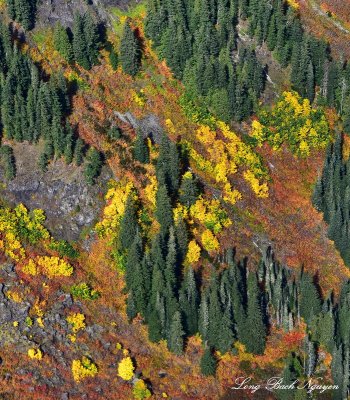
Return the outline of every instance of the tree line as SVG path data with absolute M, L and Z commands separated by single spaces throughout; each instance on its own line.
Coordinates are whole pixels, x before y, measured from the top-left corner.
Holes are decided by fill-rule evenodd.
M 96 149 L 89 148 L 77 134 L 68 121 L 67 117 L 71 111 L 70 96 L 70 90 L 66 80 L 61 72 L 57 72 L 47 79 L 35 63 L 12 42 L 11 33 L 7 25 L 1 23 L 0 28 L 0 101 L 1 115 L 0 120 L 3 138 L 20 142 L 27 141 L 31 143 L 36 143 L 41 139 L 44 143 L 44 148 L 38 161 L 40 168 L 45 171 L 51 159 L 64 157 L 68 165 L 74 161 L 78 165 L 82 165 L 86 157 L 85 174 L 90 183 L 96 178 L 102 165 L 102 157 Z M 5 175 L 9 178 L 15 177 L 15 161 L 12 150 L 7 146 L 3 146 L 1 153 L 1 158 L 5 167 Z
M 235 251 L 231 248 L 215 260 L 209 257 L 208 271 L 196 270 L 184 260 L 189 249 L 190 232 L 183 218 L 174 219 L 173 208 L 178 202 L 187 206 L 195 203 L 201 192 L 201 186 L 194 176 L 191 181 L 179 179 L 188 164 L 175 145 L 167 137 L 163 137 L 156 166 L 158 186 L 156 197 L 155 217 L 159 224 L 159 232 L 152 240 L 145 235 L 139 220 L 140 205 L 134 193 L 129 194 L 124 215 L 121 220 L 115 246 L 119 259 L 124 258 L 128 317 L 132 319 L 139 315 L 148 326 L 149 339 L 154 342 L 165 339 L 170 350 L 177 354 L 182 354 L 186 347 L 187 338 L 199 333 L 203 341 L 204 351 L 201 361 L 202 374 L 215 374 L 217 361 L 215 351 L 236 353 L 235 343 L 241 342 L 249 353 L 263 354 L 271 327 L 276 326 L 288 332 L 293 331 L 303 319 L 307 325 L 307 333 L 301 351 L 289 355 L 285 361 L 283 375 L 286 383 L 292 383 L 295 379 L 304 380 L 314 375 L 321 362 L 320 350 L 324 348 L 333 355 L 332 372 L 335 383 L 341 387 L 334 397 L 341 400 L 349 386 L 349 371 L 345 370 L 349 331 L 346 327 L 350 320 L 348 301 L 349 283 L 345 283 L 338 304 L 334 300 L 333 295 L 323 298 L 315 277 L 302 270 L 298 276 L 276 261 L 271 249 L 267 249 L 258 265 L 248 265 L 248 259 L 239 261 L 235 259 Z M 149 163 L 144 142 L 138 137 L 135 142 L 134 155 L 140 162 Z M 293 399 L 288 391 L 279 391 L 279 399 Z
M 250 115 L 256 108 L 258 100 L 264 88 L 265 74 L 264 67 L 258 62 L 254 50 L 237 45 L 237 32 L 236 28 L 239 18 L 239 9 L 237 1 L 213 1 L 205 0 L 199 1 L 191 0 L 185 3 L 181 1 L 164 1 L 150 0 L 145 25 L 146 35 L 152 40 L 161 57 L 166 59 L 175 76 L 184 81 L 187 92 L 193 98 L 199 97 L 205 105 L 220 115 L 223 120 L 228 121 L 233 118 L 239 121 Z
M 248 25 L 247 33 L 256 40 L 257 44 L 266 46 L 283 68 L 290 66 L 291 71 L 290 80 L 293 89 L 312 102 L 316 95 L 316 87 L 320 88 L 317 99 L 319 103 L 335 107 L 344 120 L 345 129 L 350 131 L 350 71 L 348 62 L 332 58 L 330 47 L 326 41 L 315 37 L 304 30 L 298 12 L 284 0 L 215 0 L 167 1 L 149 0 L 145 29 L 147 35 L 153 42 L 161 57 L 166 59 L 175 76 L 184 81 L 187 90 L 194 98 L 200 96 L 203 104 L 224 120 L 236 119 L 240 121 L 256 110 L 257 101 L 263 91 L 266 77 L 266 67 L 261 65 L 257 59 L 254 50 L 245 47 L 239 37 L 246 34 L 236 28 L 239 22 L 246 21 Z

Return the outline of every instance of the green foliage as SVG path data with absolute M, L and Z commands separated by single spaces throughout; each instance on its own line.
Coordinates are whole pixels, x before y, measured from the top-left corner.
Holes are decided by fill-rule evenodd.
M 60 241 L 51 240 L 49 247 L 50 249 L 58 252 L 58 253 L 61 257 L 76 258 L 79 256 L 79 252 L 68 242 L 65 240 L 58 240 Z
M 11 180 L 15 178 L 16 174 L 16 165 L 14 156 L 13 151 L 11 147 L 7 145 L 4 145 L 0 147 L 0 158 L 5 170 L 5 177 L 7 180 Z
M 54 30 L 54 35 L 53 39 L 55 48 L 62 56 L 68 63 L 72 63 L 74 60 L 74 54 L 72 44 L 71 42 L 66 28 L 65 28 L 59 23 L 57 23 Z
M 92 289 L 90 285 L 84 282 L 81 283 L 76 285 L 73 285 L 70 290 L 70 291 L 72 295 L 79 298 L 83 300 L 95 300 L 99 298 L 100 297 L 100 293 L 94 289 Z
M 206 376 L 215 375 L 216 371 L 217 362 L 210 348 L 207 348 L 204 353 L 201 359 L 200 363 L 201 373 Z
M 122 135 L 121 134 L 121 129 L 118 127 L 114 125 L 112 126 L 111 126 L 107 133 L 109 139 L 112 140 L 116 140 L 120 139 Z
M 149 150 L 147 145 L 142 135 L 142 132 L 137 132 L 137 137 L 135 142 L 133 151 L 134 155 L 134 158 L 138 161 L 143 164 L 149 163 Z
M 109 60 L 112 67 L 115 72 L 118 68 L 119 62 L 118 54 L 112 49 L 109 55 Z
M 84 68 L 84 69 L 89 70 L 98 63 L 99 52 L 100 42 L 100 37 L 98 28 L 97 24 L 89 13 L 83 14 L 85 15 L 76 14 L 74 18 L 73 31 L 73 41 L 72 43 L 74 55 L 76 62 Z
M 86 163 L 84 171 L 85 177 L 88 184 L 92 185 L 96 183 L 96 179 L 98 178 L 100 174 L 102 169 L 103 163 L 102 157 L 99 151 L 92 147 L 88 152 L 86 159 Z
M 259 113 L 259 121 L 254 121 L 251 135 L 256 141 L 259 146 L 266 141 L 276 150 L 280 148 L 283 143 L 287 143 L 291 150 L 296 154 L 303 156 L 308 156 L 312 148 L 325 148 L 329 142 L 330 138 L 330 133 L 328 123 L 323 110 L 319 108 L 315 109 L 311 107 L 309 100 L 303 99 L 295 92 L 284 92 L 280 101 L 275 105 L 271 111 L 263 111 Z
M 6 0 L 7 5 L 10 18 L 17 21 L 23 25 L 24 29 L 29 30 L 34 28 L 35 23 L 35 19 L 37 4 L 37 0 Z
M 141 65 L 141 48 L 139 40 L 136 33 L 132 28 L 128 20 L 125 24 L 120 46 L 120 57 L 119 55 L 121 65 L 124 71 L 131 76 L 135 76 L 139 70 Z

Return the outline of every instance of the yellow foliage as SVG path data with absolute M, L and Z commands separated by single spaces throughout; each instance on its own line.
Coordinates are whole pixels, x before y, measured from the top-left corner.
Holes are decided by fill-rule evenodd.
M 30 215 L 27 209 L 23 204 L 20 204 L 13 209 L 4 207 L 0 207 L 0 247 L 5 253 L 8 256 L 17 262 L 22 260 L 25 256 L 25 251 L 21 242 L 23 239 L 33 244 L 34 244 L 40 240 L 44 240 L 50 237 L 49 233 L 42 225 L 45 219 L 44 214 L 42 210 L 34 210 Z
M 224 194 L 223 199 L 228 202 L 232 205 L 236 204 L 237 201 L 243 198 L 240 192 L 236 189 L 232 190 L 230 183 L 227 183 L 224 188 Z
M 37 266 L 34 260 L 30 259 L 27 264 L 26 264 L 22 267 L 22 271 L 26 274 L 34 276 L 38 275 L 39 271 Z
M 212 144 L 213 142 L 216 138 L 216 132 L 212 131 L 209 126 L 204 125 L 200 125 L 196 132 L 196 136 L 200 142 L 204 143 L 205 144 Z
M 139 379 L 134 385 L 133 390 L 134 399 L 139 400 L 147 399 L 151 397 L 151 393 L 147 387 L 145 383 L 142 379 Z
M 284 92 L 280 100 L 269 112 L 265 111 L 260 113 L 260 121 L 253 121 L 251 132 L 251 136 L 256 139 L 259 146 L 266 140 L 274 150 L 279 150 L 283 143 L 287 143 L 293 152 L 302 156 L 309 156 L 311 148 L 325 148 L 330 140 L 330 136 L 329 127 L 324 113 L 322 109 L 313 109 L 308 99 L 303 99 L 295 92 Z M 254 171 L 250 168 L 253 173 Z
M 72 365 L 72 371 L 73 377 L 76 382 L 79 382 L 84 379 L 88 377 L 93 377 L 98 373 L 98 369 L 96 365 L 88 358 L 84 356 L 81 360 L 73 360 Z
M 188 218 L 189 212 L 188 208 L 185 206 L 179 203 L 178 203 L 175 208 L 173 208 L 174 221 L 176 222 L 182 219 L 185 220 Z
M 253 136 L 258 141 L 258 145 L 260 146 L 265 142 L 266 138 L 266 134 L 265 134 L 263 125 L 257 120 L 254 120 L 252 123 L 251 132 L 251 136 Z
M 38 317 L 37 320 L 38 325 L 42 328 L 44 328 L 44 325 L 42 317 Z
M 121 360 L 118 366 L 118 374 L 123 380 L 128 381 L 132 379 L 134 375 L 134 366 L 132 361 L 130 357 L 125 357 L 125 358 Z
M 107 236 L 115 234 L 117 228 L 124 213 L 127 200 L 130 194 L 134 192 L 134 187 L 131 181 L 126 183 L 122 181 L 119 182 L 113 181 L 110 184 L 110 188 L 107 193 L 105 197 L 109 204 L 104 208 L 103 219 L 96 226 L 96 230 L 100 236 Z M 135 193 L 135 200 L 137 197 Z
M 28 350 L 28 356 L 33 359 L 41 360 L 43 355 L 42 356 L 42 351 L 38 348 L 39 349 L 32 348 Z
M 186 257 L 186 262 L 190 264 L 195 263 L 199 260 L 201 251 L 201 249 L 194 239 L 193 240 L 189 242 L 188 249 Z
M 260 182 L 250 170 L 248 170 L 244 172 L 244 177 L 245 179 L 250 185 L 255 194 L 260 198 L 267 198 L 269 194 L 268 193 L 268 187 L 266 183 L 260 184 Z
M 51 278 L 58 276 L 71 276 L 73 273 L 73 267 L 68 263 L 66 261 L 55 256 L 40 256 L 36 258 L 36 262 L 39 267 L 44 274 Z
M 66 319 L 69 324 L 72 325 L 72 330 L 75 334 L 76 333 L 80 330 L 85 328 L 85 318 L 84 314 L 79 313 L 75 313 L 70 315 L 66 318 Z
M 156 177 L 152 175 L 152 176 L 149 177 L 149 184 L 146 186 L 145 190 L 145 194 L 148 201 L 154 206 L 156 205 L 156 201 L 157 185 L 157 181 Z
M 299 7 L 300 7 L 298 2 L 296 1 L 298 0 L 287 0 L 287 2 L 291 7 L 295 9 L 299 9 Z
M 231 225 L 232 223 L 228 217 L 226 212 L 221 206 L 219 200 L 204 200 L 201 196 L 190 208 L 190 216 L 198 220 L 205 225 L 205 227 L 211 230 L 215 233 L 219 233 L 223 228 Z
M 15 291 L 8 290 L 6 293 L 7 298 L 17 303 L 19 303 L 23 302 L 23 296 L 19 293 Z
M 202 242 L 204 249 L 210 252 L 211 251 L 215 251 L 219 250 L 220 245 L 217 239 L 210 230 L 206 229 L 203 233 L 201 237 Z

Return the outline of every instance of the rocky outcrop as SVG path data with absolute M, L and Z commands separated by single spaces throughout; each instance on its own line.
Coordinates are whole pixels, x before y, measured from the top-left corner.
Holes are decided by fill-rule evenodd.
M 6 182 L 3 171 L 0 166 L 0 180 L 3 184 L 0 188 L 0 196 L 12 205 L 22 203 L 30 209 L 39 208 L 44 210 L 47 218 L 46 225 L 55 237 L 70 240 L 78 240 L 84 230 L 92 226 L 100 213 L 103 206 L 107 182 L 112 176 L 111 171 L 105 166 L 96 185 L 90 186 L 85 182 L 82 167 L 78 168 L 74 165 L 66 165 L 63 160 L 58 160 L 49 165 L 47 173 L 42 173 L 37 166 L 37 162 L 41 148 L 25 143 L 14 144 L 14 154 L 16 159 L 17 175 L 13 181 Z
M 88 11 L 95 13 L 98 18 L 103 21 L 108 22 L 109 16 L 108 7 L 119 7 L 123 8 L 127 7 L 129 0 L 93 0 L 89 1 L 85 0 L 43 0 L 39 3 L 37 15 L 37 25 L 45 26 L 52 25 L 59 21 L 65 26 L 72 26 L 74 15 L 76 13 L 80 13 L 82 14 Z

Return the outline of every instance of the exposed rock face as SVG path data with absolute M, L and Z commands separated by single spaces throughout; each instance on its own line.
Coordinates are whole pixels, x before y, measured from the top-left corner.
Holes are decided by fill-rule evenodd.
M 73 22 L 74 14 L 79 13 L 83 14 L 88 11 L 93 12 L 103 21 L 108 21 L 109 14 L 107 9 L 109 6 L 125 8 L 129 2 L 129 0 L 93 0 L 89 1 L 85 0 L 41 0 L 38 7 L 37 20 L 37 24 L 42 26 L 52 25 L 59 21 L 65 26 L 71 26 Z
M 0 189 L 0 197 L 14 205 L 22 203 L 30 209 L 39 208 L 44 210 L 47 217 L 46 225 L 55 237 L 70 240 L 78 240 L 82 230 L 91 226 L 98 216 L 104 203 L 104 194 L 106 190 L 106 183 L 112 176 L 109 168 L 105 166 L 96 186 L 90 186 L 86 184 L 81 166 L 78 168 L 74 165 L 66 165 L 63 160 L 56 161 L 50 165 L 47 172 L 43 173 L 38 169 L 37 162 L 40 151 L 39 147 L 22 143 L 14 146 L 17 170 L 17 176 L 13 181 L 6 183 L 3 176 L 3 171 L 0 167 L 0 182 L 5 183 Z

